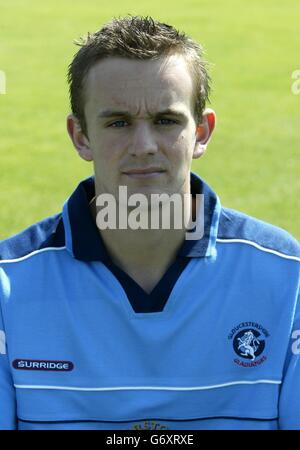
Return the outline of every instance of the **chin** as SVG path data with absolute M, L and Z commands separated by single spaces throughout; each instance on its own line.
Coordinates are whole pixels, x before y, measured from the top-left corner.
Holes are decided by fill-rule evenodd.
M 149 196 L 153 194 L 159 195 L 162 194 L 166 194 L 170 195 L 170 188 L 166 186 L 159 186 L 141 185 L 139 186 L 128 186 L 127 188 L 128 196 L 132 195 L 133 194 L 142 194 L 146 196 Z

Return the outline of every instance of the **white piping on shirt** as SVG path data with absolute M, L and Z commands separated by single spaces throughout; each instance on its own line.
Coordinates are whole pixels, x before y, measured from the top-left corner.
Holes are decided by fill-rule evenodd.
M 216 241 L 222 243 L 242 243 L 250 245 L 264 252 L 271 253 L 283 258 L 288 259 L 294 260 L 300 262 L 300 258 L 299 257 L 287 255 L 271 249 L 262 246 L 252 241 L 245 240 L 241 239 L 225 239 L 217 238 Z M 33 256 L 42 252 L 49 251 L 55 251 L 64 250 L 68 247 L 64 246 L 62 247 L 49 247 L 34 251 L 30 253 L 19 258 L 8 260 L 0 260 L 0 264 L 5 263 L 12 263 L 22 261 Z
M 12 263 L 22 261 L 35 255 L 42 252 L 49 251 L 57 251 L 66 249 L 66 246 L 62 247 L 47 247 L 42 249 L 36 250 L 26 255 L 19 258 L 8 260 L 0 260 L 0 264 L 5 263 Z
M 221 384 L 204 386 L 184 387 L 162 386 L 130 386 L 91 388 L 84 387 L 62 386 L 33 385 L 21 385 L 15 384 L 14 387 L 20 389 L 28 389 L 59 390 L 84 391 L 89 391 L 93 392 L 100 391 L 112 391 L 135 390 L 150 390 L 183 391 L 190 391 L 205 390 L 225 387 L 234 385 L 253 384 L 281 384 L 281 380 L 269 380 L 261 379 L 263 380 L 247 381 L 243 380 L 230 382 Z
M 217 238 L 217 242 L 224 243 L 242 243 L 250 245 L 255 247 L 260 250 L 265 252 L 274 254 L 283 258 L 288 259 L 294 260 L 300 262 L 300 258 L 293 256 L 287 255 L 274 250 L 269 249 L 251 241 L 240 239 L 225 239 Z

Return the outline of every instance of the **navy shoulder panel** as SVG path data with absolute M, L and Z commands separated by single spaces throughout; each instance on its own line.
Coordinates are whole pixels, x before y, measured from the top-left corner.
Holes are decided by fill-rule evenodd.
M 63 223 L 61 213 L 59 213 L 30 226 L 21 232 L 7 239 L 0 241 L 0 264 L 2 259 L 3 260 L 19 258 L 37 250 L 48 247 L 61 247 L 65 245 L 65 237 Z
M 298 241 L 286 231 L 278 227 L 265 222 L 235 210 L 227 208 L 222 208 L 219 225 L 218 236 L 219 239 L 240 239 L 253 242 L 263 247 L 291 256 L 300 257 L 300 245 Z

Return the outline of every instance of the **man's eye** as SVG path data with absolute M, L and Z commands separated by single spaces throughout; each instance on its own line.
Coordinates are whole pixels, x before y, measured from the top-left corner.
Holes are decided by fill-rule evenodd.
M 175 120 L 164 118 L 160 119 L 159 118 L 159 122 L 165 122 L 161 124 L 165 125 L 171 125 L 177 123 Z
M 109 125 L 111 127 L 122 128 L 124 123 L 128 123 L 127 122 L 123 120 L 119 120 L 117 121 L 116 121 Z

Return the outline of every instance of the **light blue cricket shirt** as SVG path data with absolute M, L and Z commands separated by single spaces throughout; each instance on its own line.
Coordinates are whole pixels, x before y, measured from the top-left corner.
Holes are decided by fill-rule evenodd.
M 82 181 L 63 207 L 62 213 L 43 220 L 0 244 L 0 429 L 265 429 L 300 429 L 300 329 L 299 290 L 300 246 L 287 232 L 236 211 L 221 207 L 218 197 L 204 181 L 192 173 L 191 178 L 191 192 L 204 194 L 205 227 L 203 239 L 184 242 L 175 261 L 151 293 L 147 293 L 110 260 L 89 209 L 89 202 L 95 194 L 93 177 Z

